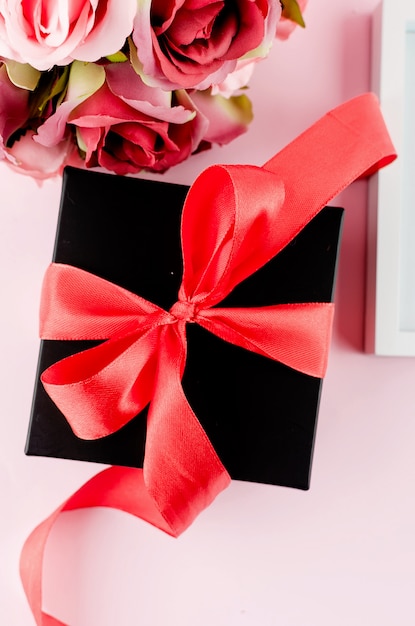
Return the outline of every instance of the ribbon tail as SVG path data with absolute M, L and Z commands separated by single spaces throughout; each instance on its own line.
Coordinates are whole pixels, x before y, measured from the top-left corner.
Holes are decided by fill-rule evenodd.
M 330 111 L 272 158 L 262 167 L 277 174 L 285 184 L 285 201 L 280 211 L 280 230 L 285 233 L 285 245 L 325 206 L 351 183 L 357 179 L 371 174 L 395 160 L 397 156 L 384 122 L 377 97 L 371 93 L 367 93 L 350 100 Z
M 42 626 L 67 626 L 66 624 L 57 619 L 50 615 L 43 612 L 42 615 L 43 623 L 42 621 Z
M 334 312 L 334 303 L 297 303 L 255 308 L 213 308 L 199 312 L 197 322 L 212 333 L 233 344 L 281 362 L 308 375 L 323 378 L 326 372 Z
M 65 623 L 58 620 L 52 616 L 43 612 L 42 607 L 42 575 L 45 547 L 51 530 L 63 507 L 61 507 L 34 529 L 26 541 L 21 552 L 20 561 L 20 574 L 23 587 L 30 607 L 34 617 L 35 621 L 38 626 L 66 626 Z
M 160 341 L 159 364 L 153 396 L 147 420 L 147 433 L 144 466 L 144 479 L 148 490 L 168 524 L 181 532 L 190 525 L 197 515 L 211 503 L 219 493 L 229 485 L 231 479 L 216 453 L 206 434 L 187 401 L 182 388 L 181 380 L 186 354 L 184 334 L 185 322 L 164 327 Z
M 92 507 L 108 507 L 123 511 L 139 518 L 149 523 L 170 535 L 175 537 L 180 534 L 177 528 L 172 527 L 160 513 L 154 500 L 150 496 L 143 481 L 143 470 L 139 469 L 116 467 L 111 467 L 96 475 L 86 483 L 45 520 L 30 534 L 23 547 L 20 559 L 20 574 L 24 590 L 36 622 L 37 626 L 66 626 L 65 623 L 42 611 L 42 573 L 46 543 L 53 527 L 60 515 L 66 511 Z

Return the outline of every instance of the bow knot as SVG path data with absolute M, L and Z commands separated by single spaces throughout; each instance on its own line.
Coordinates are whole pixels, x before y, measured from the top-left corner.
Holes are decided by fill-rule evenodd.
M 175 318 L 174 321 L 183 321 L 191 323 L 194 322 L 198 311 L 196 304 L 190 301 L 178 300 L 170 309 L 169 313 Z

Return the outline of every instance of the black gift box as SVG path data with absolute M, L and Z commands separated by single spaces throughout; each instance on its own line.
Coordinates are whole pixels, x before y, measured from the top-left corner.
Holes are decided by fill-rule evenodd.
M 308 489 L 322 380 L 293 370 L 280 363 L 227 343 L 195 324 L 187 324 L 188 354 L 182 383 L 187 398 L 230 476 L 235 479 Z M 182 274 L 180 235 L 181 210 L 188 188 L 184 186 L 65 168 L 60 212 L 53 261 L 79 267 L 119 285 L 168 310 L 176 300 Z M 238 286 L 219 306 L 262 306 L 283 303 L 332 301 L 343 208 L 324 208 L 286 248 L 265 266 Z M 26 454 L 84 460 L 107 464 L 142 467 L 146 432 L 146 409 L 118 432 L 99 440 L 85 441 L 75 436 L 61 413 L 46 394 L 39 379 L 41 372 L 55 361 L 99 343 L 90 341 L 59 341 L 43 340 L 40 347 L 39 362 L 26 449 Z

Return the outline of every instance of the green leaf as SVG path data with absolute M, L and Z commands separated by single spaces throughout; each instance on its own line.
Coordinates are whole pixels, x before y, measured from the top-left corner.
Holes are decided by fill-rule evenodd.
M 106 59 L 114 63 L 120 63 L 124 62 L 128 60 L 128 57 L 121 51 L 118 52 L 110 55 L 106 55 Z
M 92 63 L 80 61 L 73 61 L 70 67 L 70 71 L 67 95 L 70 100 L 88 97 L 100 89 L 105 81 L 105 71 L 104 67 L 95 63 Z
M 240 122 L 247 125 L 253 121 L 253 115 L 252 104 L 249 98 L 245 94 L 241 94 L 236 96 L 231 96 L 228 101 L 229 110 L 233 109 L 234 113 L 240 115 L 238 115 Z
M 69 74 L 69 70 L 68 66 L 60 67 L 55 67 L 48 71 L 42 72 L 35 90 L 31 93 L 30 100 L 30 118 L 42 118 L 47 107 L 50 102 L 54 100 L 54 110 L 56 107 L 56 103 L 63 99 L 67 86 L 67 82 Z
M 14 85 L 20 88 L 32 91 L 37 87 L 41 74 L 42 73 L 28 64 L 22 64 L 12 60 L 4 59 L 3 61 L 6 67 L 7 73 L 10 80 Z
M 292 21 L 304 28 L 306 23 L 304 22 L 300 7 L 297 0 L 281 0 L 282 9 L 282 13 L 283 17 Z
M 68 66 L 64 66 L 62 70 L 62 74 L 55 79 L 51 81 L 47 88 L 43 92 L 42 96 L 39 100 L 38 106 L 39 112 L 43 113 L 44 110 L 49 102 L 50 101 L 57 96 L 61 95 L 64 90 L 66 89 L 67 81 L 69 74 L 69 70 Z

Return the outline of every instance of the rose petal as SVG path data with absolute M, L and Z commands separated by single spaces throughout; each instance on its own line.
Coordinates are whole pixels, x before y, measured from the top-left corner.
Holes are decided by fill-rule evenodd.
M 6 157 L 8 164 L 19 172 L 30 176 L 39 180 L 43 180 L 61 174 L 65 165 L 70 157 L 74 147 L 70 140 L 65 140 L 58 145 L 52 148 L 40 145 L 33 140 L 34 131 L 28 131 L 17 141 L 15 141 L 12 147 L 7 149 Z
M 210 95 L 209 92 L 194 92 L 191 97 L 196 106 L 209 122 L 208 128 L 204 135 L 204 139 L 212 143 L 222 145 L 226 144 L 247 131 L 249 123 L 252 121 L 252 109 L 251 104 L 247 96 L 243 95 L 226 98 L 220 95 Z

